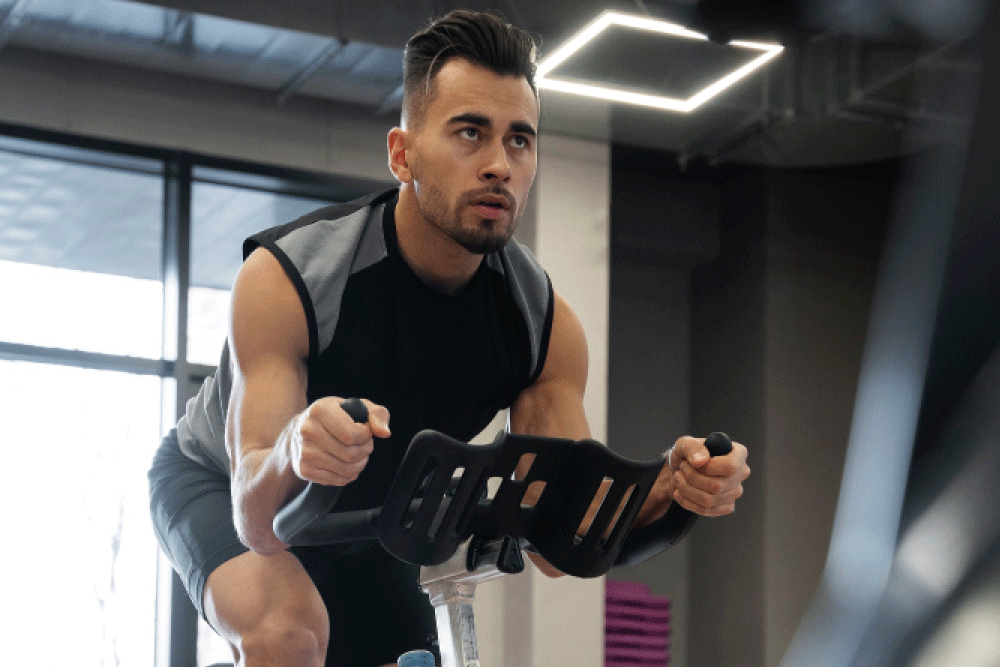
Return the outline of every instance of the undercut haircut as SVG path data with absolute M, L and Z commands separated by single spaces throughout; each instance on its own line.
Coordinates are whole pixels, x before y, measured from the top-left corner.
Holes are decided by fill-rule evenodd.
M 537 98 L 535 80 L 537 47 L 530 34 L 492 14 L 465 10 L 454 10 L 442 18 L 435 20 L 425 29 L 411 37 L 404 50 L 403 63 L 404 87 L 402 117 L 413 129 L 421 125 L 434 92 L 434 78 L 446 63 L 455 58 L 461 58 L 500 75 L 525 77 Z

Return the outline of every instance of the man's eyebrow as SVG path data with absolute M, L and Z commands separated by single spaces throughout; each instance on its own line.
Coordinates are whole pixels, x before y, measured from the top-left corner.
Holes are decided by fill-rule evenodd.
M 484 127 L 488 128 L 492 125 L 491 121 L 485 116 L 473 113 L 464 113 L 454 116 L 448 120 L 448 124 L 470 124 L 479 127 Z
M 478 127 L 488 128 L 492 127 L 492 123 L 490 119 L 484 115 L 473 113 L 464 113 L 454 116 L 448 120 L 448 124 L 469 124 Z M 510 124 L 510 129 L 515 132 L 532 136 L 533 137 L 537 135 L 537 131 L 531 124 L 521 121 L 516 121 Z
M 529 135 L 533 137 L 537 136 L 537 131 L 532 125 L 526 122 L 516 121 L 511 124 L 511 130 L 518 133 Z

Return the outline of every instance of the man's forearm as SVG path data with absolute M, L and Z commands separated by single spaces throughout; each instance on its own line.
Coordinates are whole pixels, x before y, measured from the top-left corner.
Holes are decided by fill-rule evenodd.
M 669 454 L 667 461 L 661 470 L 642 506 L 637 513 L 633 525 L 637 529 L 661 518 L 666 513 L 672 503 L 676 485 L 674 477 L 674 471 L 671 467 Z
M 306 482 L 295 475 L 288 457 L 281 454 L 286 448 L 281 440 L 286 437 L 287 430 L 273 449 L 261 448 L 250 449 L 240 457 L 233 472 L 232 491 L 235 523 L 239 537 L 250 549 L 262 555 L 273 555 L 288 547 L 276 537 L 273 531 L 273 519 L 277 512 L 288 500 L 305 487 Z

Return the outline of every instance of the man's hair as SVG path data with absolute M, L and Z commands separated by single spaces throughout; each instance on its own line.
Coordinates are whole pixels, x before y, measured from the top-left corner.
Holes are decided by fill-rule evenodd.
M 525 77 L 535 95 L 536 45 L 531 35 L 492 14 L 463 10 L 454 10 L 442 18 L 435 20 L 425 29 L 411 37 L 405 48 L 403 60 L 404 87 L 403 116 L 415 127 L 420 125 L 433 94 L 433 79 L 450 59 L 461 58 L 499 74 Z

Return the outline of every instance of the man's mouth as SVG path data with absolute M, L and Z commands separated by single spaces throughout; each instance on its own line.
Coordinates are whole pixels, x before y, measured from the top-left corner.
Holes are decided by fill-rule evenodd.
M 474 206 L 481 206 L 495 208 L 502 210 L 506 210 L 510 208 L 510 203 L 507 198 L 499 195 L 487 195 L 476 199 L 473 203 Z
M 482 218 L 495 219 L 502 217 L 506 212 L 512 208 L 511 203 L 507 198 L 500 195 L 487 195 L 476 198 L 472 203 L 472 206 Z

